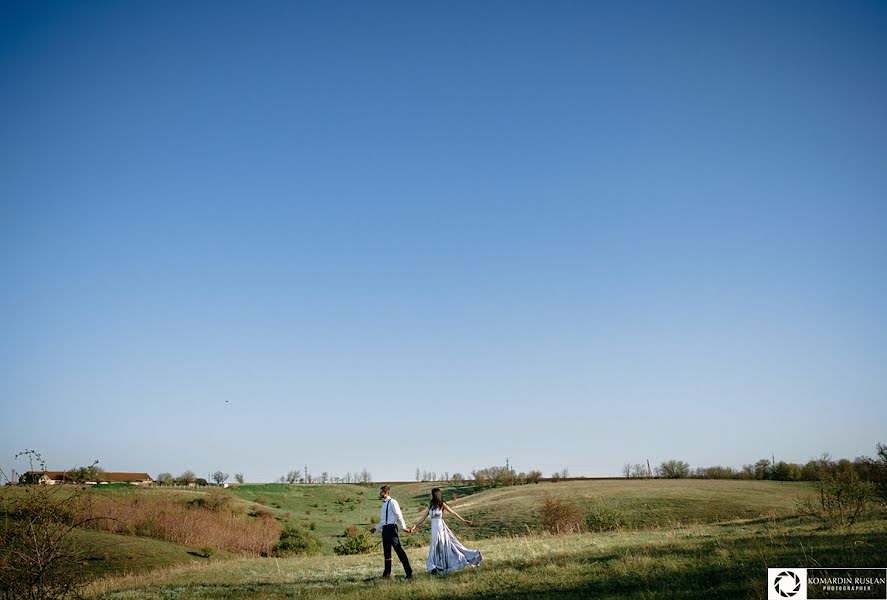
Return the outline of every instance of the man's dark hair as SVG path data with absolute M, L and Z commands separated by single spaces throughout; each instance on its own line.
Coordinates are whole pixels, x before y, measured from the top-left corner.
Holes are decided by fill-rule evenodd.
M 386 485 L 382 486 L 381 485 L 380 489 L 383 494 L 388 494 L 390 491 L 390 486 Z

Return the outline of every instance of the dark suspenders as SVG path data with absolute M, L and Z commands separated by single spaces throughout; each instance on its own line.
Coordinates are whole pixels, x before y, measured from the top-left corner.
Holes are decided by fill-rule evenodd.
M 386 526 L 388 523 L 388 514 L 390 503 L 390 497 L 387 501 L 386 499 L 386 517 L 385 515 Z

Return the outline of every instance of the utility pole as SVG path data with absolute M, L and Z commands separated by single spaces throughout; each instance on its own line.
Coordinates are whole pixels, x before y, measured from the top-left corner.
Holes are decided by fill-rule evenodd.
M 651 478 L 652 478 L 652 468 L 651 470 L 649 459 L 647 459 L 646 462 L 647 462 L 648 470 L 648 477 Z
M 506 468 L 507 472 L 510 472 L 510 466 L 509 459 L 510 458 L 506 457 Z
M 305 484 L 310 483 L 309 478 L 307 464 L 304 466 L 305 478 Z

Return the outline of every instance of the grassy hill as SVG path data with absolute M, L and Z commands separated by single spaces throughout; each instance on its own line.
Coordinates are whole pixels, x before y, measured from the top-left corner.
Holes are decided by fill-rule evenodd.
M 87 590 L 93 597 L 114 600 L 132 600 L 244 598 L 259 599 L 286 598 L 388 599 L 427 598 L 497 598 L 512 599 L 538 597 L 577 598 L 764 598 L 767 566 L 883 566 L 887 560 L 887 520 L 883 514 L 844 532 L 826 531 L 792 518 L 757 519 L 725 524 L 692 524 L 679 527 L 555 536 L 542 534 L 479 540 L 474 544 L 485 554 L 482 566 L 440 578 L 421 573 L 428 547 L 406 549 L 418 576 L 411 580 L 380 581 L 381 554 L 338 557 L 324 556 L 282 559 L 239 559 L 168 568 L 146 574 L 98 581 Z
M 418 576 L 414 581 L 380 582 L 381 550 L 361 556 L 334 556 L 331 551 L 348 525 L 367 529 L 378 515 L 377 485 L 247 485 L 232 489 L 233 506 L 245 519 L 264 511 L 280 522 L 305 526 L 322 541 L 322 556 L 286 558 L 245 558 L 221 552 L 204 559 L 192 548 L 144 537 L 92 531 L 80 532 L 92 546 L 84 570 L 100 577 L 88 590 L 95 597 L 120 599 L 167 598 L 359 598 L 394 598 L 529 597 L 535 594 L 566 597 L 764 597 L 766 566 L 883 566 L 887 561 L 887 515 L 881 508 L 850 530 L 825 530 L 795 515 L 795 500 L 811 493 L 809 484 L 753 481 L 705 480 L 590 480 L 553 482 L 489 489 L 468 485 L 416 483 L 393 485 L 392 491 L 412 523 L 424 509 L 431 486 L 438 485 L 453 508 L 478 524 L 470 529 L 451 519 L 447 520 L 460 538 L 483 551 L 485 560 L 481 568 L 439 578 L 423 575 L 428 539 L 427 524 L 418 534 L 401 536 L 411 544 L 407 550 Z M 588 523 L 601 525 L 579 535 L 553 536 L 543 531 L 538 510 L 546 497 L 570 499 L 590 518 Z M 193 501 L 207 495 L 207 490 L 99 489 L 96 494 L 124 499 Z
M 540 532 L 539 509 L 546 495 L 575 501 L 588 515 L 597 515 L 606 528 L 632 529 L 671 526 L 677 524 L 725 521 L 792 514 L 797 497 L 810 493 L 809 484 L 759 481 L 701 480 L 579 480 L 485 489 L 481 486 L 426 482 L 392 485 L 392 495 L 400 501 L 407 522 L 414 522 L 425 511 L 431 487 L 440 486 L 448 503 L 465 518 L 476 521 L 477 528 L 466 528 L 453 518 L 449 520 L 456 534 L 472 539 Z M 241 486 L 233 491 L 238 497 L 274 511 L 289 522 L 311 528 L 323 541 L 325 551 L 330 554 L 338 538 L 349 524 L 368 529 L 378 516 L 377 487 L 352 485 L 296 486 L 274 485 Z

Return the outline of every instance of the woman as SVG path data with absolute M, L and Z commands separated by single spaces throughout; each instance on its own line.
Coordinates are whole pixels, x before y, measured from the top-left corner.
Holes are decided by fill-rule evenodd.
M 428 573 L 439 574 L 446 574 L 463 568 L 469 565 L 475 567 L 479 565 L 483 558 L 480 551 L 467 549 L 463 546 L 444 522 L 443 513 L 448 512 L 467 525 L 473 525 L 471 521 L 464 519 L 454 511 L 443 501 L 440 488 L 434 488 L 431 493 L 431 497 L 428 509 L 419 521 L 411 527 L 409 531 L 414 531 L 431 515 L 431 544 L 426 568 Z

